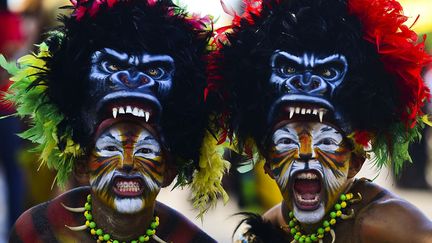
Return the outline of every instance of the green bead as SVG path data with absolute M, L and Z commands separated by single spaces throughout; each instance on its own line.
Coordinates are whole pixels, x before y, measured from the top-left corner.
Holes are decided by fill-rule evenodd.
M 111 239 L 109 238 L 111 238 L 109 234 L 104 234 L 103 237 L 104 240 L 107 241 Z
M 139 242 L 145 242 L 145 237 L 144 236 L 140 236 L 139 238 Z
M 91 202 L 91 196 L 90 193 L 87 197 L 87 202 Z
M 85 210 L 89 210 L 87 211 L 91 210 L 91 206 L 88 202 L 84 204 L 86 205 L 84 206 Z
M 302 238 L 299 239 L 299 243 L 304 243 L 305 242 L 305 238 L 300 237 Z
M 96 227 L 96 223 L 92 221 L 92 222 L 89 223 L 89 227 L 92 229 L 94 229 Z
M 289 225 L 291 228 L 295 226 L 296 225 L 294 221 L 292 219 L 289 223 Z
M 331 219 L 332 218 L 336 218 L 337 214 L 336 216 L 336 212 L 332 211 L 330 214 Z
M 301 236 L 296 234 L 294 237 L 294 239 L 298 241 L 300 237 Z
M 93 219 L 91 214 L 89 212 L 85 217 L 86 219 L 90 221 L 91 220 Z
M 289 212 L 289 217 L 292 218 L 294 217 L 294 215 L 292 211 Z
M 340 210 L 342 208 L 341 205 L 342 204 L 335 204 L 334 208 L 337 210 Z
M 328 227 L 330 224 L 326 219 L 323 223 L 324 228 L 325 227 Z
M 135 240 L 134 240 L 132 241 L 130 242 L 132 243 L 139 243 Z
M 315 234 L 312 234 L 310 237 L 312 241 L 317 241 L 318 239 Z
M 320 227 L 320 229 L 319 227 L 317 231 L 318 233 L 319 234 L 324 234 L 324 229 Z
M 305 240 L 306 243 L 311 243 L 312 242 L 310 237 L 306 237 Z
M 155 230 L 149 229 L 147 229 L 146 234 L 149 236 L 151 236 L 155 234 Z
M 345 201 L 347 199 L 345 194 L 341 194 L 340 199 L 341 201 Z
M 96 232 L 97 235 L 100 236 L 104 233 L 103 232 L 102 229 L 97 229 Z
M 117 240 L 113 240 L 113 243 L 119 243 L 119 241 Z
M 291 228 L 290 231 L 290 233 L 294 235 L 297 231 L 295 228 Z

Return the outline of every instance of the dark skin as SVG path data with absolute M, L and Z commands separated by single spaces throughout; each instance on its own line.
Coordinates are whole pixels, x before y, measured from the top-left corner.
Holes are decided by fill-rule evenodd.
M 362 167 L 364 160 L 354 156 L 350 163 L 348 179 L 353 182 L 347 190 L 355 194 L 361 193 L 363 200 L 350 206 L 355 212 L 355 218 L 339 221 L 333 228 L 336 234 L 336 242 L 370 243 L 385 242 L 398 243 L 415 242 L 428 243 L 432 242 L 432 223 L 424 214 L 411 204 L 379 186 L 365 179 L 353 179 Z M 279 227 L 288 224 L 283 212 L 287 211 L 284 207 L 284 202 L 282 202 L 263 214 L 264 219 L 271 221 L 275 226 Z M 303 225 L 303 229 L 312 233 L 316 230 L 316 226 L 309 226 Z M 323 242 L 331 242 L 331 236 L 326 236 Z M 272 177 L 271 171 L 266 170 Z
M 179 213 L 155 200 L 160 188 L 168 186 L 176 175 L 176 168 L 162 158 L 167 158 L 159 149 L 158 144 L 149 133 L 150 128 L 145 129 L 136 123 L 126 122 L 119 122 L 112 125 L 98 136 L 94 150 L 85 163 L 78 163 L 76 169 L 81 181 L 85 180 L 90 181 L 91 188 L 83 187 L 67 192 L 52 201 L 39 205 L 25 212 L 17 221 L 11 236 L 11 242 L 96 242 L 95 238 L 86 229 L 70 229 L 66 226 L 77 227 L 85 224 L 85 218 L 82 212 L 72 212 L 64 207 L 79 208 L 84 206 L 88 194 L 92 194 L 91 213 L 97 229 L 102 229 L 105 234 L 109 233 L 112 239 L 128 242 L 135 240 L 146 233 L 155 215 L 159 217 L 160 223 L 155 235 L 166 242 L 213 242 L 212 239 Z M 135 187 L 125 179 L 132 175 L 136 178 L 141 175 L 148 177 L 147 181 L 141 183 L 142 192 L 131 195 Z M 100 194 L 104 187 L 108 188 L 107 193 L 102 195 L 114 196 L 121 192 L 126 193 L 121 197 L 117 197 L 115 202 L 108 200 L 103 201 Z M 122 189 L 110 174 L 121 174 L 118 180 L 130 185 L 124 187 L 132 189 Z M 139 208 L 133 211 L 121 211 L 137 208 L 137 204 L 130 203 L 130 198 L 136 201 L 140 199 Z M 148 173 L 145 166 L 152 166 Z M 145 188 L 145 183 L 153 185 Z M 109 183 L 98 183 L 101 181 L 109 181 Z M 117 201 L 124 200 L 123 204 Z M 113 147 L 115 143 L 117 147 Z
M 74 213 L 67 210 L 60 204 L 62 203 L 70 207 L 83 207 L 86 197 L 90 191 L 89 187 L 81 187 L 65 193 L 51 201 L 35 206 L 24 213 L 17 221 L 11 233 L 9 242 L 93 242 L 97 241 L 91 237 L 89 231 L 72 231 L 64 226 L 78 226 L 84 224 L 85 220 L 82 213 Z M 215 242 L 191 222 L 179 213 L 163 204 L 156 201 L 154 206 L 155 214 L 159 216 L 160 220 L 160 224 L 156 233 L 160 238 L 168 242 Z M 139 232 L 142 233 L 147 227 L 139 223 L 142 222 L 140 215 L 135 215 L 132 217 L 124 215 L 114 221 L 108 220 L 115 216 L 111 211 L 105 211 L 98 218 L 102 217 L 106 219 L 105 224 L 107 232 L 116 232 L 119 236 L 129 234 L 134 235 Z M 111 227 L 119 227 L 116 231 Z M 98 223 L 101 227 L 103 227 L 102 224 Z M 96 220 L 98 222 L 103 222 Z

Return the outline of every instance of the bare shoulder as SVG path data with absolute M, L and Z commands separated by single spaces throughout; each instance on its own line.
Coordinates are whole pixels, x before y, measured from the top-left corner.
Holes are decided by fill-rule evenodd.
M 273 225 L 280 226 L 285 224 L 282 213 L 282 203 L 279 203 L 264 213 L 262 217 L 263 217 L 263 219 L 272 223 Z
M 405 200 L 398 197 L 396 195 L 381 188 L 375 184 L 370 183 L 370 187 L 375 187 L 382 190 L 383 195 L 376 200 L 373 200 L 358 212 L 356 219 L 356 226 L 362 239 L 361 242 L 392 242 L 396 243 L 401 242 L 432 242 L 432 222 L 418 209 L 416 207 Z
M 14 225 L 10 234 L 10 238 L 9 242 L 55 242 L 59 236 L 68 235 L 67 229 L 65 228 L 65 224 L 76 225 L 82 217 L 81 215 L 74 215 L 67 211 L 61 204 L 73 207 L 79 207 L 84 204 L 80 201 L 84 201 L 88 192 L 88 188 L 77 188 L 61 195 L 50 201 L 34 206 L 23 213 L 17 220 Z
M 217 242 L 213 239 L 191 221 L 183 215 L 174 209 L 160 202 L 157 202 L 155 210 L 157 215 L 160 219 L 160 224 L 158 228 L 159 233 L 165 241 L 170 242 L 182 243 L 183 242 Z

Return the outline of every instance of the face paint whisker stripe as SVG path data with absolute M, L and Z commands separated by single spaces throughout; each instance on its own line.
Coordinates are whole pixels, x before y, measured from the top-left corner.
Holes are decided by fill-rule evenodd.
M 151 173 L 153 174 L 157 174 L 158 176 L 162 176 L 162 172 L 159 167 L 156 167 L 151 164 L 147 163 L 142 163 L 142 168 L 147 170 Z
M 162 182 L 162 174 L 152 173 L 152 171 L 151 171 L 146 168 L 142 168 L 142 169 L 144 176 L 147 176 L 151 178 L 154 182 L 159 184 L 159 186 Z
M 156 157 L 153 159 L 149 158 L 137 157 L 138 156 L 134 157 L 138 162 L 145 164 L 151 164 L 155 165 L 152 167 L 158 167 L 162 165 L 163 163 L 161 157 Z
M 350 157 L 345 154 L 327 153 L 318 149 L 317 148 L 316 153 L 324 159 L 329 165 L 330 166 L 334 165 L 334 167 L 339 168 L 345 167 L 347 165 L 347 161 L 349 158 Z

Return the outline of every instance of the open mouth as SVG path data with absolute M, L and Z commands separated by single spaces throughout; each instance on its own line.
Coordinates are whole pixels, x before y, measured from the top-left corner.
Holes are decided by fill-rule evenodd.
M 319 172 L 312 170 L 304 171 L 297 173 L 294 177 L 294 182 L 292 187 L 293 189 L 294 201 L 297 207 L 301 210 L 312 211 L 318 208 L 321 202 L 323 197 L 322 182 Z
M 114 185 L 113 190 L 116 195 L 120 197 L 134 197 L 141 196 L 144 190 L 143 184 L 143 180 L 140 178 L 130 178 L 118 176 L 114 180 Z

